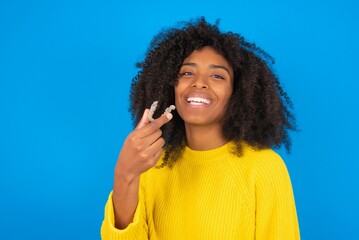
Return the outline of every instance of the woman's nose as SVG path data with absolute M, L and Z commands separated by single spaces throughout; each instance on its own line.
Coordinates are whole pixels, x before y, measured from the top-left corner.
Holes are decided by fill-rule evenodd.
M 205 78 L 200 76 L 196 78 L 195 77 L 194 81 L 191 86 L 194 88 L 202 89 L 204 88 L 208 88 L 207 82 Z

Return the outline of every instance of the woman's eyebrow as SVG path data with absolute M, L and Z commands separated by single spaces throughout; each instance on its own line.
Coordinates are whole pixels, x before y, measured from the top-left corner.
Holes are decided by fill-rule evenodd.
M 189 63 L 184 63 L 180 66 L 191 66 L 195 67 L 199 66 L 195 63 L 187 62 Z
M 215 64 L 211 64 L 210 66 L 209 64 L 209 68 L 215 69 L 217 68 L 222 69 L 228 72 L 229 75 L 230 73 L 230 72 L 228 68 L 224 66 Z M 184 63 L 180 66 L 182 67 L 183 66 L 190 66 L 197 67 L 198 65 L 198 64 L 190 62 L 186 63 Z
M 229 76 L 230 74 L 230 73 L 229 69 L 224 66 L 220 65 L 212 64 L 208 67 L 211 68 L 217 69 L 216 68 L 222 69 L 228 72 Z

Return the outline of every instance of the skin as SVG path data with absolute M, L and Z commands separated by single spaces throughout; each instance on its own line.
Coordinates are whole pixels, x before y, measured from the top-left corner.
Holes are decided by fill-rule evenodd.
M 224 116 L 233 87 L 233 69 L 225 58 L 219 54 L 211 47 L 205 47 L 201 49 L 194 51 L 184 60 L 180 70 L 178 79 L 175 89 L 175 101 L 176 109 L 185 123 L 186 138 L 188 147 L 194 150 L 207 150 L 217 148 L 223 145 L 227 142 L 222 135 L 221 120 Z M 129 134 L 125 140 L 116 165 L 114 177 L 113 200 L 115 212 L 115 226 L 119 229 L 124 229 L 131 223 L 138 203 L 138 193 L 139 189 L 140 175 L 155 165 L 159 159 L 163 151 L 164 141 L 160 127 L 169 122 L 172 118 L 172 114 L 168 113 L 150 123 L 148 119 L 148 109 L 146 109 L 141 120 L 134 130 Z
M 228 102 L 233 90 L 233 69 L 225 58 L 210 47 L 206 47 L 195 51 L 184 60 L 180 69 L 178 81 L 175 87 L 175 102 L 177 111 L 185 123 L 187 145 L 194 150 L 209 150 L 224 145 L 226 141 L 223 136 L 221 122 L 227 108 Z M 206 99 L 207 103 L 198 103 L 194 102 L 190 103 L 187 101 L 189 97 L 197 97 Z

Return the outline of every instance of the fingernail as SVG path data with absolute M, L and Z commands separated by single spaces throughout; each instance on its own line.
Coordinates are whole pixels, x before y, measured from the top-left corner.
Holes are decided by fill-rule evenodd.
M 170 113 L 166 113 L 166 117 L 170 120 L 172 119 L 173 115 Z

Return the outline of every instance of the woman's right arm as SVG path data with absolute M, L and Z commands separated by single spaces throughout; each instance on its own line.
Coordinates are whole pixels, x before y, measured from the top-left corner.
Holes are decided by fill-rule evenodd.
M 140 180 L 140 175 L 155 165 L 160 157 L 162 153 L 165 142 L 162 137 L 162 131 L 159 129 L 172 118 L 171 114 L 162 115 L 161 117 L 150 123 L 148 119 L 148 109 L 146 109 L 141 120 L 133 132 L 129 134 L 124 143 L 116 164 L 114 177 L 113 200 L 115 215 L 115 226 L 119 229 L 124 229 L 131 223 L 135 212 L 138 201 L 139 184 Z
M 124 142 L 122 149 L 119 155 L 115 169 L 114 180 L 114 185 L 112 195 L 112 203 L 107 202 L 106 211 L 113 211 L 114 225 L 113 226 L 117 233 L 123 232 L 118 230 L 126 230 L 129 224 L 134 221 L 134 216 L 136 211 L 140 211 L 139 207 L 139 192 L 140 178 L 141 174 L 145 172 L 156 164 L 163 151 L 164 141 L 160 128 L 169 121 L 171 120 L 172 116 L 169 112 L 152 122 L 149 122 L 148 117 L 149 110 L 146 109 L 139 124 L 136 127 L 134 131 L 129 134 Z M 102 228 L 104 228 L 104 221 Z

